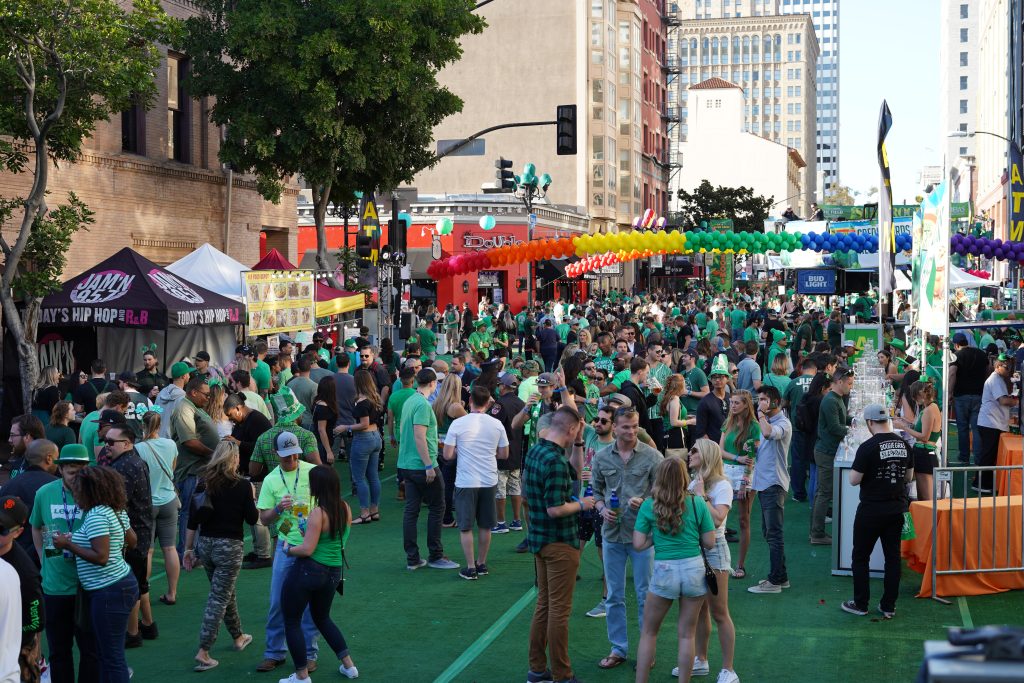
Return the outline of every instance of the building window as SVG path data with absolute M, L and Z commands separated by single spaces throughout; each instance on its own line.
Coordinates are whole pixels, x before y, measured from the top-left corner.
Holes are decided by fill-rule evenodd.
M 968 102 L 965 98 L 959 101 L 959 110 L 961 114 L 968 114 Z
M 604 160 L 604 138 L 601 136 L 593 136 L 592 141 L 592 156 L 593 160 Z
M 959 150 L 959 156 L 963 156 L 967 155 L 968 151 L 968 147 L 960 147 Z
M 968 90 L 968 77 L 965 75 L 962 76 L 960 76 L 959 83 L 959 90 Z
M 965 67 L 969 66 L 968 61 L 968 52 L 960 52 L 960 66 Z
M 960 43 L 968 43 L 968 28 L 960 28 Z
M 960 4 L 960 19 L 968 19 L 968 4 Z
M 168 159 L 186 163 L 190 162 L 191 104 L 182 87 L 182 82 L 187 73 L 188 67 L 188 60 L 180 56 L 168 55 L 167 60 L 167 119 Z
M 966 123 L 960 123 L 958 127 L 959 131 L 963 132 L 967 132 L 968 128 Z
M 121 113 L 122 135 L 122 151 L 143 155 L 145 154 L 145 111 L 141 105 L 135 104 Z

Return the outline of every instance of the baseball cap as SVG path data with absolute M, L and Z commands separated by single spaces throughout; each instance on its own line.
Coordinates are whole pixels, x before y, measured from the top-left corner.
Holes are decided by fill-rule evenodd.
M 555 383 L 555 378 L 553 374 L 548 372 L 546 372 L 539 375 L 537 381 L 537 386 L 553 386 Z
M 518 386 L 520 382 L 518 377 L 517 377 L 511 373 L 506 373 L 501 377 L 499 381 L 501 385 L 512 387 Z
M 211 356 L 207 351 L 201 350 L 195 354 L 195 360 L 201 360 L 205 362 L 211 362 Z
M 969 343 L 966 335 L 962 332 L 958 332 L 952 336 L 952 340 L 953 344 L 960 345 L 966 345 Z
M 321 341 L 325 338 L 323 333 L 321 332 L 315 332 L 312 337 L 313 342 L 314 341 Z
M 863 411 L 863 419 L 866 421 L 871 421 L 880 422 L 887 421 L 891 418 L 889 412 L 882 404 L 868 404 Z
M 126 383 L 132 386 L 137 387 L 138 385 L 138 381 L 135 375 L 129 371 L 125 371 L 117 374 L 117 381 Z
M 57 464 L 72 463 L 89 464 L 90 459 L 88 450 L 85 445 L 76 443 L 64 445 L 61 449 L 58 457 L 56 461 Z
M 845 340 L 842 345 L 845 349 L 847 347 L 851 348 L 855 348 L 856 346 L 855 342 L 851 340 Z
M 194 370 L 186 363 L 180 361 L 173 364 L 171 368 L 171 375 L 172 379 L 177 379 L 183 376 L 188 375 Z
M 613 393 L 605 398 L 605 404 L 617 403 L 621 407 L 632 407 L 632 402 L 630 398 L 620 393 Z
M 6 530 L 10 530 L 16 527 L 24 527 L 27 523 L 29 514 L 29 510 L 23 501 L 16 496 L 5 496 L 0 499 L 0 526 L 3 526 Z
M 523 372 L 529 372 L 540 373 L 540 366 L 538 362 L 533 360 L 527 360 L 523 365 Z
M 279 457 L 288 457 L 302 453 L 302 449 L 296 435 L 289 431 L 283 431 L 276 436 L 274 442 L 274 449 Z
M 906 347 L 906 343 L 903 339 L 895 338 L 890 341 L 890 346 L 897 349 L 904 350 Z
M 116 410 L 111 410 L 103 410 L 98 418 L 93 421 L 100 425 L 119 426 L 126 426 L 127 422 L 125 416 L 120 412 Z

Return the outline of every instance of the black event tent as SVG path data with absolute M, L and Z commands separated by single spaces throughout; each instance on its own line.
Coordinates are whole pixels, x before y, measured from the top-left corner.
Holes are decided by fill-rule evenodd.
M 152 262 L 129 248 L 124 248 L 106 260 L 65 282 L 61 290 L 44 298 L 40 315 L 40 326 L 78 326 L 160 330 L 201 326 L 228 326 L 242 324 L 244 311 L 238 302 L 188 282 Z

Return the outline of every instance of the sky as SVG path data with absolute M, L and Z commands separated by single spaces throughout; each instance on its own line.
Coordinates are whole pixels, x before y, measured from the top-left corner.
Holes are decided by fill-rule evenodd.
M 912 202 L 918 191 L 917 176 L 922 166 L 942 164 L 939 104 L 939 0 L 841 0 L 840 47 L 840 183 L 862 193 L 881 183 L 876 151 L 878 118 L 882 100 L 888 103 L 894 122 L 886 140 L 895 203 Z

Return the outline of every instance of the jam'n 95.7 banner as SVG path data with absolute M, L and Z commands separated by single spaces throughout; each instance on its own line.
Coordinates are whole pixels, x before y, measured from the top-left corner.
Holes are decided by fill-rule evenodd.
M 246 301 L 248 330 L 253 335 L 269 335 L 285 332 L 311 329 L 315 325 L 314 310 L 315 279 L 313 271 L 303 270 L 288 271 L 259 270 L 242 272 L 243 291 Z

